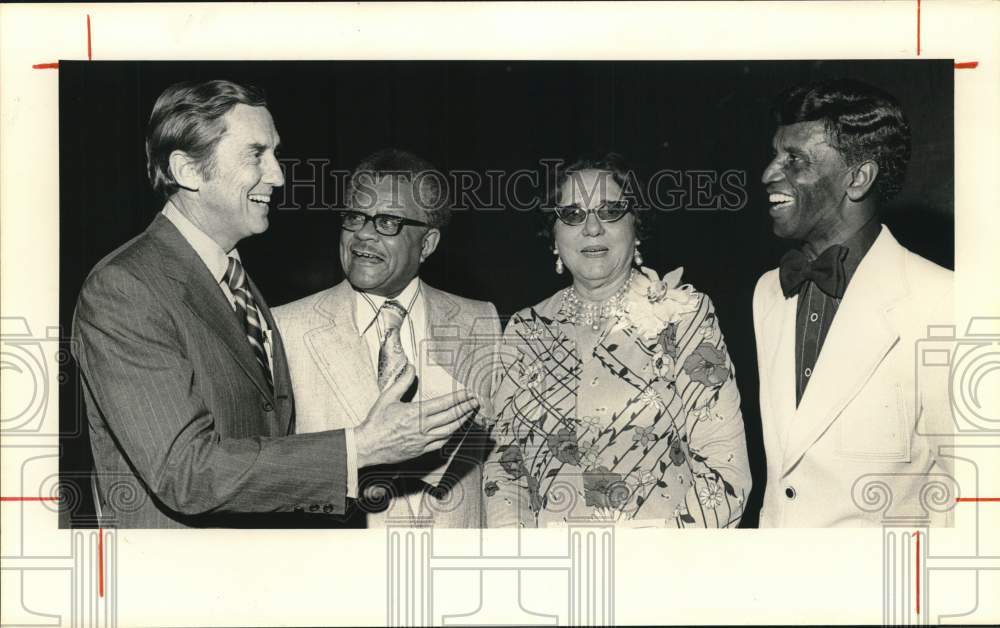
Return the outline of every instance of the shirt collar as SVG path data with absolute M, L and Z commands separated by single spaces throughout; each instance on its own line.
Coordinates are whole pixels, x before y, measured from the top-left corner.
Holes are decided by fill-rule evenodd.
M 363 336 L 377 319 L 379 310 L 389 298 L 355 289 L 356 320 L 358 324 L 359 334 Z M 414 277 L 398 296 L 393 299 L 405 308 L 409 315 L 415 304 L 421 284 L 419 277 Z
M 184 238 L 192 247 L 206 266 L 217 283 L 222 281 L 229 264 L 229 257 L 215 241 L 200 229 L 178 210 L 173 203 L 167 201 L 162 213 L 178 230 Z M 229 255 L 239 260 L 240 258 L 238 252 L 235 247 Z
M 877 238 L 881 231 L 881 224 L 877 216 L 873 216 L 868 222 L 839 244 L 849 250 L 843 264 L 845 275 L 845 279 L 849 283 L 860 263 Z M 808 245 L 803 245 L 802 251 L 811 259 L 816 259 Z

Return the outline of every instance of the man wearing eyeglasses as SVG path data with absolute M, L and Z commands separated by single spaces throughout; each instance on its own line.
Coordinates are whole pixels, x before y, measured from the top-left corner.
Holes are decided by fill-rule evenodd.
M 346 279 L 336 286 L 275 309 L 275 317 L 286 345 L 296 402 L 298 432 L 313 432 L 352 427 L 363 420 L 383 389 L 391 384 L 408 363 L 417 368 L 418 380 L 403 399 L 418 401 L 462 389 L 470 390 L 486 405 L 492 394 L 494 342 L 501 335 L 496 308 L 490 303 L 470 300 L 435 289 L 419 279 L 420 265 L 436 250 L 451 213 L 444 177 L 428 161 L 405 151 L 384 148 L 363 160 L 350 179 L 347 208 L 341 212 L 340 259 Z M 490 410 L 482 404 L 478 415 L 439 450 L 399 464 L 368 467 L 361 472 L 359 494 L 350 513 L 338 523 L 346 527 L 376 527 L 433 523 L 437 527 L 481 527 L 481 464 L 488 440 L 482 426 Z
M 269 307 L 244 268 L 237 246 L 245 239 L 268 230 L 270 194 L 285 182 L 277 157 L 280 138 L 262 91 L 223 80 L 170 85 L 158 98 L 151 114 L 146 142 L 149 181 L 164 198 L 164 207 L 145 231 L 99 261 L 82 287 L 73 322 L 73 349 L 81 377 L 95 467 L 92 486 L 102 527 L 148 528 L 286 526 L 300 521 L 294 511 L 332 517 L 344 513 L 355 488 L 358 465 L 399 462 L 441 446 L 479 404 L 464 392 L 416 405 L 398 402 L 414 373 L 404 365 L 398 384 L 386 388 L 353 430 L 329 429 L 306 435 L 292 434 L 296 419 L 287 362 Z M 419 420 L 425 429 L 412 429 Z

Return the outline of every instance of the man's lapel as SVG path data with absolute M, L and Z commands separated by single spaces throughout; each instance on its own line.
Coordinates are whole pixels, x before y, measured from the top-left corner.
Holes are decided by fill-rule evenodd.
M 886 355 L 898 341 L 899 335 L 888 314 L 893 307 L 907 292 L 905 281 L 902 249 L 885 227 L 857 269 L 849 285 L 825 340 L 811 378 L 793 418 L 783 463 L 783 473 L 788 473 L 813 443 L 819 439 L 871 377 Z M 792 367 L 782 372 L 791 374 L 783 378 L 793 383 L 794 361 Z
M 182 286 L 181 297 L 186 306 L 216 334 L 231 354 L 234 360 L 265 396 L 271 397 L 272 393 L 257 362 L 243 328 L 228 300 L 194 250 L 172 224 L 163 215 L 158 215 L 148 230 L 157 242 L 162 256 L 162 268 L 165 274 L 177 281 Z
M 375 373 L 366 343 L 359 332 L 355 320 L 355 299 L 353 290 L 346 280 L 328 291 L 314 306 L 326 323 L 306 332 L 304 340 L 312 358 L 342 406 L 348 410 L 347 420 L 355 426 L 363 422 L 378 396 Z
M 768 310 L 764 313 L 761 328 L 766 331 L 761 349 L 767 371 L 759 375 L 768 381 L 767 393 L 769 397 L 772 414 L 771 420 L 784 448 L 787 438 L 788 429 L 796 411 L 795 402 L 796 396 L 794 376 L 795 364 L 795 332 L 797 297 L 785 298 L 778 286 Z
M 293 416 L 292 391 L 289 371 L 282 340 L 277 325 L 263 296 L 248 275 L 248 283 L 258 309 L 263 316 L 271 332 L 272 376 L 274 387 L 273 393 L 278 409 L 278 419 L 282 433 L 290 433 L 292 429 L 291 421 Z
M 446 293 L 422 283 L 422 290 L 426 308 L 425 339 L 424 347 L 418 347 L 418 361 L 422 364 L 432 363 L 440 366 L 456 380 L 461 381 L 458 370 L 462 363 L 460 354 L 465 343 L 463 341 L 464 336 L 462 328 L 455 319 L 460 310 L 459 304 Z

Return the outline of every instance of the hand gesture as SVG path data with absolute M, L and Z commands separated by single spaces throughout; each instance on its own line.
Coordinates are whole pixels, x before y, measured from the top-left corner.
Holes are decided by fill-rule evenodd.
M 466 389 L 426 400 L 407 403 L 399 401 L 415 380 L 415 370 L 409 363 L 397 379 L 383 391 L 369 412 L 364 422 L 354 430 L 360 467 L 382 464 L 394 464 L 414 458 L 441 447 L 448 439 L 479 407 L 479 401 Z

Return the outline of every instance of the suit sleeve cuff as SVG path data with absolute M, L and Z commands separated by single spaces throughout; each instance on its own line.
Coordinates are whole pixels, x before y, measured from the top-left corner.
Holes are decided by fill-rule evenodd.
M 355 440 L 354 428 L 344 428 L 345 440 L 345 444 L 347 456 L 347 486 L 346 497 L 354 499 L 358 499 L 358 463 L 357 450 Z

